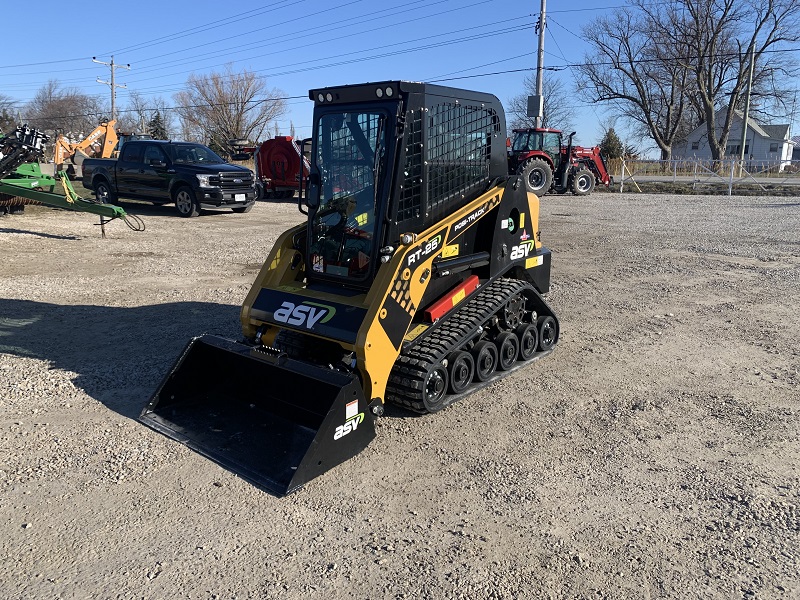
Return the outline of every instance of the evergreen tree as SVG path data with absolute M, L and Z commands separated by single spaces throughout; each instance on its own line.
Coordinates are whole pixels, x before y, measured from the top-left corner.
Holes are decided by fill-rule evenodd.
M 624 151 L 624 147 L 622 142 L 616 133 L 613 127 L 610 127 L 607 131 L 599 145 L 602 153 L 604 157 L 609 159 L 622 158 Z
M 155 139 L 161 140 L 169 138 L 162 118 L 159 111 L 155 111 L 153 117 L 148 124 L 147 129 L 147 133 Z

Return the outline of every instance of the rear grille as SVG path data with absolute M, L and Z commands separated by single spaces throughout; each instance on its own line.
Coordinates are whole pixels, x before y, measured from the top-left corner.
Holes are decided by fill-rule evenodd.
M 253 187 L 254 179 L 252 172 L 247 171 L 247 172 L 238 173 L 224 172 L 209 178 L 209 183 L 212 185 L 218 186 L 225 189 L 247 189 Z

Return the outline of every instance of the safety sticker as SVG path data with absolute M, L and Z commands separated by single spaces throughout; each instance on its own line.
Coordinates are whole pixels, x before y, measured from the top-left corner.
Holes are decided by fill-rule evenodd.
M 446 245 L 442 253 L 442 258 L 448 258 L 460 255 L 459 254 L 459 244 Z
M 324 260 L 322 255 L 316 255 L 316 254 L 312 256 L 312 267 L 314 272 L 318 272 L 323 273 L 324 271 Z
M 354 400 L 346 404 L 346 414 L 345 419 L 348 420 L 357 416 L 359 411 L 358 410 L 358 400 Z
M 428 329 L 428 325 L 421 324 L 416 327 L 407 333 L 404 339 L 407 341 L 412 341 L 426 330 Z
M 500 220 L 502 230 L 506 230 L 512 233 L 516 230 L 516 224 L 513 218 L 510 218 Z
M 526 259 L 525 268 L 528 269 L 542 265 L 544 260 L 543 256 L 541 255 L 534 257 Z

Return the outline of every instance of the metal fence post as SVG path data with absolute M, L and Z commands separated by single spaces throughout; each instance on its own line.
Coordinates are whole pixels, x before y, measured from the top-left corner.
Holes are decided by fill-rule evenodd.
M 624 156 L 621 161 L 620 182 L 620 187 L 619 192 L 621 193 L 623 192 L 624 184 L 625 162 Z
M 732 189 L 733 185 L 734 175 L 736 164 L 737 161 L 731 160 L 731 169 L 729 181 L 729 188 L 728 193 L 729 197 L 732 196 Z

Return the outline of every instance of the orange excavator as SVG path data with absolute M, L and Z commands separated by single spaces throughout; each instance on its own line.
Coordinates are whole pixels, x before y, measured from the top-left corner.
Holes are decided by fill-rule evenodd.
M 58 134 L 54 144 L 54 160 L 56 171 L 65 170 L 71 178 L 80 177 L 79 169 L 85 158 L 110 158 L 119 140 L 118 135 L 115 129 L 116 120 L 112 119 L 100 123 L 91 133 L 78 143 L 70 143 L 63 134 Z

